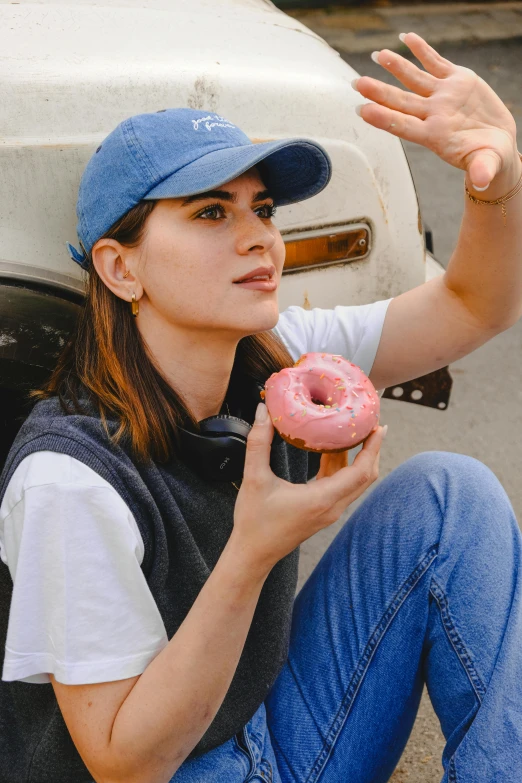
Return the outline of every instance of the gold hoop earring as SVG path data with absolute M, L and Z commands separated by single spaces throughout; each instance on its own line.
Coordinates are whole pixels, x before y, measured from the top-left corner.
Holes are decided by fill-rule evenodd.
M 132 309 L 132 314 L 137 317 L 139 310 L 139 305 L 135 297 L 135 292 L 133 292 L 132 297 L 132 301 L 131 305 Z

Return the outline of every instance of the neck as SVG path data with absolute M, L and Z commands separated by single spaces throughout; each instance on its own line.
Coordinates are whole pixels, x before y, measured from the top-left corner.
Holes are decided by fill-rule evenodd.
M 166 380 L 184 400 L 186 405 L 198 421 L 217 414 L 221 411 L 229 384 L 239 338 L 219 332 L 198 332 L 185 330 L 163 323 L 159 329 L 147 322 L 140 324 L 140 330 L 156 365 Z

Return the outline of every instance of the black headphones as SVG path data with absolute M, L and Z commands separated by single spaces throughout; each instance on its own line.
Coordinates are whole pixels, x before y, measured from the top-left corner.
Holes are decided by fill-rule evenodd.
M 204 479 L 210 481 L 237 481 L 243 477 L 247 438 L 252 426 L 257 405 L 261 400 L 260 393 L 265 386 L 250 378 L 239 400 L 232 406 L 236 415 L 220 414 L 208 417 L 199 422 L 200 432 L 198 433 L 188 430 L 178 425 L 183 459 L 194 471 Z M 284 442 L 275 430 L 272 447 Z

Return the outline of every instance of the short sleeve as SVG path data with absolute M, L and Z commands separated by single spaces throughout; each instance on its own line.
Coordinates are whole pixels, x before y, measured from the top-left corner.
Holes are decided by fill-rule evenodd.
M 294 305 L 281 312 L 278 323 L 273 330 L 283 341 L 295 361 L 303 354 L 309 352 L 323 352 L 340 354 L 361 368 L 365 374 L 369 375 L 374 362 L 382 332 L 387 309 L 392 299 L 375 302 L 367 305 L 353 306 L 339 305 L 331 309 L 314 308 L 310 310 Z
M 140 566 L 143 556 L 143 544 L 130 510 L 116 490 L 81 462 L 65 457 L 83 468 L 82 479 L 55 481 L 18 488 L 17 502 L 0 521 L 0 537 L 2 541 L 2 558 L 10 569 L 13 585 L 2 679 L 41 683 L 49 682 L 49 672 L 64 684 L 84 684 L 123 679 L 140 674 L 168 642 L 163 621 Z M 23 460 L 10 480 L 16 484 L 16 472 L 23 466 Z M 88 481 L 88 470 L 92 475 L 92 482 Z

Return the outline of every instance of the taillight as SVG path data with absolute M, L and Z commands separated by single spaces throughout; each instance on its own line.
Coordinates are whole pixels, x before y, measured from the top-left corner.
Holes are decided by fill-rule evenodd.
M 332 264 L 348 263 L 352 261 L 361 259 L 369 254 L 371 235 L 369 226 L 365 224 L 346 224 L 342 226 L 332 226 L 314 230 L 307 230 L 288 233 L 282 236 L 286 246 L 286 257 L 283 272 L 299 270 L 305 268 L 320 267 Z

